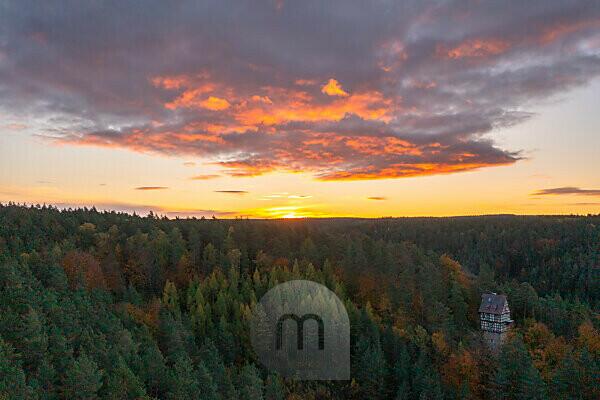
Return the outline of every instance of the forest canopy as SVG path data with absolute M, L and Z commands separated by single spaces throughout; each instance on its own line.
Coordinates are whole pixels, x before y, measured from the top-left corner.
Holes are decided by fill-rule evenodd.
M 0 206 L 0 399 L 369 399 L 597 399 L 600 395 L 600 318 L 600 216 L 501 216 L 446 218 L 267 220 L 170 219 L 84 209 L 62 210 L 45 206 L 28 207 L 10 204 Z M 351 381 L 315 382 L 284 379 L 261 366 L 250 344 L 248 325 L 252 307 L 270 287 L 294 279 L 306 279 L 321 283 L 336 293 L 346 306 L 351 324 Z M 500 352 L 493 352 L 482 342 L 477 311 L 482 292 L 506 293 L 515 322 Z

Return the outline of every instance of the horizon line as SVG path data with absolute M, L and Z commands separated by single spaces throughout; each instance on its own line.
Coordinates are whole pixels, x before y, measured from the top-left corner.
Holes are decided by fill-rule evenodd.
M 599 217 L 600 213 L 564 214 L 545 213 L 531 214 L 500 213 L 466 214 L 443 215 L 437 216 L 424 214 L 420 215 L 381 216 L 377 217 L 345 216 L 299 216 L 291 218 L 279 217 L 267 218 L 269 217 L 254 217 L 247 215 L 233 215 L 233 212 L 229 212 L 230 216 L 224 215 L 218 216 L 219 211 L 212 215 L 194 216 L 192 211 L 175 211 L 154 210 L 150 208 L 142 211 L 138 210 L 120 210 L 112 207 L 112 209 L 94 205 L 89 206 L 85 205 L 61 205 L 54 203 L 34 203 L 7 201 L 9 202 L 0 201 L 0 207 L 16 207 L 41 210 L 45 208 L 57 210 L 61 212 L 94 211 L 101 214 L 105 213 L 108 214 L 113 213 L 127 215 L 134 217 L 146 218 L 151 214 L 155 216 L 159 219 L 178 220 L 209 220 L 213 219 L 222 220 L 252 220 L 256 221 L 299 220 L 346 220 L 350 219 L 359 220 L 406 219 L 420 219 L 424 218 L 437 219 L 464 218 L 493 217 Z M 173 214 L 181 213 L 184 214 L 189 213 L 189 215 L 183 217 L 179 216 L 169 216 L 168 213 Z

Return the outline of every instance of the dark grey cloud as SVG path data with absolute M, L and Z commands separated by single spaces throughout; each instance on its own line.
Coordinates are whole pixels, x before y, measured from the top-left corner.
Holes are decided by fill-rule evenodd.
M 168 187 L 158 186 L 143 186 L 139 187 L 136 187 L 135 190 L 142 191 L 150 191 L 161 190 L 165 190 L 169 189 Z
M 251 176 L 275 170 L 308 171 L 321 179 L 368 179 L 448 173 L 513 163 L 522 158 L 519 149 L 502 149 L 493 142 L 494 131 L 531 119 L 530 106 L 587 83 L 600 74 L 600 3 L 587 1 L 506 2 L 315 0 L 283 2 L 279 1 L 212 1 L 144 2 L 63 2 L 59 5 L 26 1 L 3 1 L 0 8 L 0 111 L 36 130 L 40 135 L 64 143 L 127 148 L 139 152 L 200 157 L 222 166 L 232 176 Z M 320 88 L 333 78 L 348 96 L 328 96 Z
M 231 194 L 238 195 L 244 195 L 248 193 L 247 191 L 243 190 L 216 190 L 215 193 Z
M 600 196 L 600 189 L 582 189 L 578 187 L 560 187 L 554 188 L 542 189 L 535 192 L 534 195 L 569 195 L 592 196 Z

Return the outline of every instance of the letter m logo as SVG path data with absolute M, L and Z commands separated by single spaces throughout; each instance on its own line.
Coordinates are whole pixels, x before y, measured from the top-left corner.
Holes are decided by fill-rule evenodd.
M 306 314 L 300 317 L 295 314 L 285 314 L 279 318 L 277 322 L 276 343 L 276 349 L 281 350 L 283 339 L 283 323 L 290 318 L 296 322 L 297 334 L 297 350 L 304 350 L 304 323 L 308 320 L 313 320 L 317 322 L 318 328 L 318 346 L 319 350 L 324 350 L 324 324 L 322 318 L 315 314 Z

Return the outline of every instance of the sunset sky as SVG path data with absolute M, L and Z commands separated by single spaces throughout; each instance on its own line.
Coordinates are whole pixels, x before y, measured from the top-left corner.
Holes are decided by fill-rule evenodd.
M 145 213 L 151 210 L 167 216 L 280 217 L 463 215 L 507 213 L 529 214 L 600 213 L 600 1 L 495 2 L 463 1 L 265 1 L 139 2 L 62 2 L 60 8 L 49 3 L 0 1 L 0 202 L 46 203 L 64 207 L 78 205 Z

